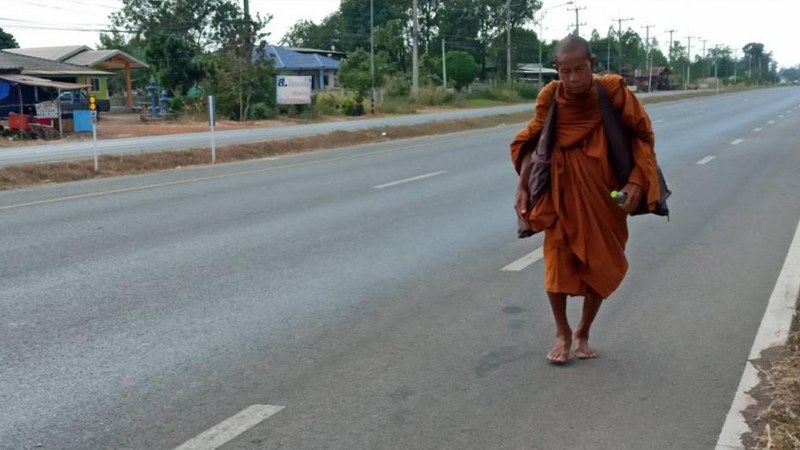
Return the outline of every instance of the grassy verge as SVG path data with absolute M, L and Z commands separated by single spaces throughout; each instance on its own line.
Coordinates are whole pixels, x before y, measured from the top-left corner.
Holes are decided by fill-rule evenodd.
M 521 123 L 530 119 L 531 112 L 517 113 L 430 123 L 420 125 L 378 128 L 360 131 L 338 131 L 322 135 L 221 147 L 217 149 L 217 162 L 231 162 L 294 153 L 298 153 L 370 143 L 375 143 L 421 136 L 443 134 L 491 127 L 504 124 Z M 110 156 L 100 156 L 99 161 L 99 172 L 94 172 L 92 160 L 13 165 L 0 169 L 0 191 L 46 183 L 57 183 L 141 173 L 210 163 L 209 149 L 190 149 L 180 151 Z
M 503 124 L 524 123 L 532 117 L 530 112 L 515 113 L 448 121 L 441 121 L 418 125 L 397 127 L 388 127 L 359 131 L 339 131 L 323 135 L 221 147 L 217 151 L 218 162 L 227 162 L 350 146 L 358 144 L 374 143 L 421 136 L 443 134 L 497 126 Z M 209 150 L 205 148 L 154 153 L 107 156 L 101 156 L 99 160 L 100 171 L 94 172 L 92 160 L 15 165 L 0 169 L 0 191 L 47 183 L 57 183 L 141 173 L 209 163 Z M 641 103 L 648 104 L 714 95 L 709 92 L 691 92 L 685 95 L 643 98 Z

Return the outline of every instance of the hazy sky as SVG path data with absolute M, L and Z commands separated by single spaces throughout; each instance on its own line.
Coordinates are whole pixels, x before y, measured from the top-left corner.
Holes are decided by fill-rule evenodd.
M 707 39 L 706 48 L 719 44 L 741 49 L 747 42 L 762 42 L 782 67 L 800 64 L 800 46 L 798 36 L 800 12 L 800 0 L 576 0 L 581 8 L 579 21 L 587 23 L 581 29 L 581 35 L 588 38 L 594 27 L 604 36 L 613 19 L 619 17 L 635 19 L 624 23 L 622 28 L 631 27 L 644 35 L 643 25 L 656 25 L 649 31 L 660 40 L 662 50 L 666 50 L 669 37 L 665 30 L 678 29 L 674 36 L 686 46 L 686 36 L 700 36 L 692 39 L 692 54 L 702 53 L 702 39 Z M 72 31 L 67 29 L 97 30 L 108 27 L 107 15 L 121 6 L 121 0 L 0 0 L 0 27 L 13 34 L 22 47 L 50 46 L 73 44 L 95 45 L 99 39 L 97 31 Z M 339 0 L 251 0 L 251 8 L 254 12 L 271 13 L 274 17 L 267 30 L 271 33 L 269 42 L 276 42 L 297 20 L 306 19 L 318 22 L 337 8 Z M 575 13 L 565 6 L 557 7 L 568 0 L 543 0 L 544 8 L 556 7 L 546 12 L 544 35 L 547 40 L 565 36 L 567 27 L 575 23 Z

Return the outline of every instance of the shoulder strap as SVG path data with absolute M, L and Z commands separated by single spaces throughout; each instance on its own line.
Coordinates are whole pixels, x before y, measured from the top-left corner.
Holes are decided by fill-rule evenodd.
M 539 157 L 548 156 L 551 152 L 554 144 L 556 120 L 556 111 L 557 109 L 556 94 L 555 91 L 552 96 L 551 103 L 545 123 L 534 151 Z
M 633 167 L 633 161 L 630 135 L 625 129 L 619 116 L 612 104 L 605 89 L 600 82 L 595 81 L 597 95 L 600 106 L 603 124 L 605 131 L 608 148 L 608 157 L 619 186 L 620 187 L 624 186 L 627 182 Z

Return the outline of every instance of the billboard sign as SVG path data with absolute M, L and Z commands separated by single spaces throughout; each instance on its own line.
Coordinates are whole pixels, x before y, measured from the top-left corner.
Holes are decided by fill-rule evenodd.
M 311 104 L 312 76 L 276 76 L 276 100 L 277 104 Z

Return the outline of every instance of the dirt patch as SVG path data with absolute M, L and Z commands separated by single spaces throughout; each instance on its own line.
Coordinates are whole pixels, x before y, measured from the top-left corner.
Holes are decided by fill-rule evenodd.
M 796 314 L 794 319 L 792 331 L 785 346 L 766 350 L 760 359 L 753 362 L 758 369 L 761 381 L 758 386 L 748 393 L 756 400 L 756 404 L 749 407 L 743 414 L 753 432 L 746 434 L 742 437 L 745 448 L 756 450 L 800 450 L 800 328 L 800 314 Z
M 228 162 L 261 158 L 291 153 L 298 153 L 324 149 L 344 147 L 360 144 L 381 142 L 414 137 L 451 133 L 527 121 L 530 117 L 530 112 L 436 122 L 420 125 L 378 128 L 360 131 L 338 131 L 322 135 L 221 147 L 217 149 L 217 162 Z M 0 190 L 5 190 L 40 184 L 66 182 L 95 178 L 119 176 L 196 165 L 210 164 L 209 148 L 177 151 L 111 156 L 100 156 L 99 161 L 99 172 L 94 172 L 92 160 L 17 165 L 0 168 Z

